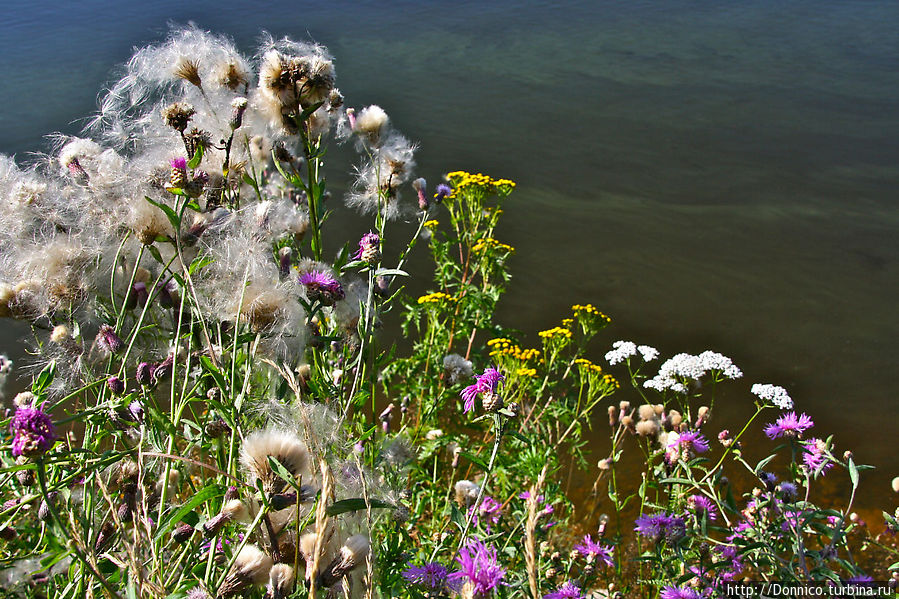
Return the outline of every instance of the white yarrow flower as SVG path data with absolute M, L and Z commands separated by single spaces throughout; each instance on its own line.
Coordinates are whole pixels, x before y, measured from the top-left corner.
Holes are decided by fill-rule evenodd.
M 644 362 L 649 362 L 655 359 L 659 356 L 659 352 L 657 349 L 647 345 L 641 345 L 636 348 L 643 358 Z
M 637 347 L 635 343 L 628 341 L 615 341 L 612 346 L 614 349 L 605 354 L 605 359 L 611 366 L 624 361 L 637 353 Z
M 787 410 L 792 409 L 794 405 L 792 400 L 786 390 L 782 387 L 770 384 L 761 384 L 755 383 L 751 389 L 752 393 L 761 399 L 772 403 L 779 408 L 783 410 Z
M 697 381 L 709 372 L 717 371 L 727 378 L 734 379 L 742 377 L 742 371 L 732 363 L 731 359 L 716 352 L 706 351 L 698 355 L 680 353 L 665 361 L 661 366 L 658 373 L 655 377 L 644 382 L 644 387 L 656 390 L 661 392 L 669 389 L 678 393 L 687 393 L 687 386 L 683 383 L 688 380 Z

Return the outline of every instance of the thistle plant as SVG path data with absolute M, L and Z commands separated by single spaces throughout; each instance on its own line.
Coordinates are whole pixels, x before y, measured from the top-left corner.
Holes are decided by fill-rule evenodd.
M 452 170 L 433 188 L 415 172 L 417 145 L 401 135 L 381 106 L 354 107 L 338 90 L 334 60 L 323 46 L 265 36 L 253 57 L 243 56 L 228 39 L 192 27 L 174 30 L 165 42 L 136 51 L 81 138 L 54 136 L 52 151 L 30 166 L 1 156 L 0 315 L 30 324 L 31 385 L 12 399 L 0 425 L 0 575 L 10 594 L 38 597 L 461 597 L 707 596 L 742 576 L 833 581 L 866 575 L 862 559 L 896 559 L 896 517 L 885 513 L 887 530 L 876 535 L 850 510 L 864 469 L 850 454 L 835 455 L 835 440 L 807 437 L 814 424 L 780 386 L 753 386 L 757 412 L 737 435 L 709 433 L 715 388 L 743 374 L 721 353 L 677 354 L 651 378 L 644 371 L 660 354 L 654 348 L 618 341 L 601 365 L 593 356 L 611 319 L 591 304 L 576 303 L 554 328 L 524 333 L 502 327 L 495 312 L 507 284 L 513 247 L 501 240 L 500 217 L 516 183 L 486 175 Z M 815 481 L 837 467 L 848 470 L 853 494 L 842 511 L 810 501 Z M 372 219 L 360 230 L 339 229 L 329 217 L 342 208 L 325 179 L 353 171 L 343 203 Z M 777 407 L 765 434 L 789 460 L 769 457 L 753 464 L 743 449 L 751 427 Z M 429 291 L 415 298 L 406 292 L 408 258 L 423 245 L 434 266 Z M 595 473 L 590 458 L 605 450 L 595 490 L 607 485 L 598 515 L 573 488 Z M 335 172 L 323 159 L 333 143 L 352 144 L 359 162 Z M 624 366 L 641 403 L 611 399 L 621 388 L 612 370 Z M 610 446 L 596 444 L 597 411 L 609 410 Z M 641 480 L 622 470 L 623 455 L 638 448 Z M 725 468 L 743 469 L 756 486 L 742 493 Z M 402 342 L 387 344 L 381 329 L 402 332 Z M 0 377 L 8 378 L 12 363 L 0 356 Z

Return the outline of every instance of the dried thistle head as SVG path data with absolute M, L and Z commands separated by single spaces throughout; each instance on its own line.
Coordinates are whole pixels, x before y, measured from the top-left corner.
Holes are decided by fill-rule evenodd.
M 162 109 L 161 114 L 166 124 L 182 134 L 187 127 L 190 120 L 197 112 L 192 105 L 186 102 L 175 102 Z
M 319 576 L 319 585 L 330 588 L 348 573 L 363 563 L 369 555 L 370 549 L 370 541 L 366 535 L 354 535 L 348 539 L 340 549 L 338 554 Z
M 221 65 L 219 70 L 217 79 L 219 84 L 235 92 L 242 87 L 248 86 L 249 82 L 249 74 L 243 66 L 236 61 L 231 60 Z
M 236 557 L 234 563 L 225 580 L 218 591 L 218 597 L 228 597 L 234 595 L 253 584 L 263 584 L 267 581 L 269 573 L 273 565 L 272 559 L 257 547 L 253 545 L 245 545 Z
M 290 595 L 293 590 L 296 576 L 294 568 L 286 564 L 281 563 L 275 565 L 270 568 L 268 590 L 269 594 L 272 599 L 282 599 Z
M 248 473 L 251 485 L 255 486 L 257 480 L 261 481 L 265 492 L 271 494 L 282 493 L 288 484 L 272 468 L 268 458 L 272 458 L 282 465 L 294 478 L 299 478 L 308 465 L 308 451 L 304 442 L 295 434 L 284 430 L 268 429 L 254 432 L 246 438 L 241 449 L 241 463 Z
M 199 62 L 185 57 L 181 57 L 175 67 L 174 72 L 175 76 L 188 82 L 198 88 L 202 89 L 202 80 L 199 73 Z

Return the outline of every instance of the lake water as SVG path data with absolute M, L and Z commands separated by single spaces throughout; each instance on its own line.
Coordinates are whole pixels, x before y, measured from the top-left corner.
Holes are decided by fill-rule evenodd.
M 858 461 L 876 464 L 879 470 L 865 477 L 863 504 L 880 504 L 899 468 L 896 446 L 899 328 L 896 308 L 899 286 L 899 7 L 895 1 L 724 1 L 446 2 L 241 3 L 152 1 L 139 4 L 89 1 L 21 3 L 0 22 L 0 152 L 20 154 L 45 148 L 41 135 L 52 131 L 77 132 L 80 119 L 95 110 L 97 93 L 135 46 L 162 40 L 170 20 L 229 34 L 248 52 L 261 29 L 327 44 L 336 59 L 339 85 L 351 105 L 381 104 L 401 131 L 422 143 L 419 172 L 433 183 L 448 170 L 469 169 L 517 180 L 519 187 L 508 204 L 500 236 L 519 249 L 512 263 L 515 278 L 500 313 L 503 323 L 530 332 L 555 325 L 573 303 L 592 302 L 614 318 L 612 330 L 593 350 L 597 361 L 615 339 L 631 339 L 658 347 L 665 355 L 714 349 L 732 357 L 747 375 L 719 404 L 714 425 L 732 426 L 751 411 L 750 382 L 770 382 L 787 387 L 800 409 L 814 416 L 820 433 L 834 431 L 838 449 L 853 448 Z M 19 360 L 14 341 L 28 330 L 1 320 L 0 348 Z

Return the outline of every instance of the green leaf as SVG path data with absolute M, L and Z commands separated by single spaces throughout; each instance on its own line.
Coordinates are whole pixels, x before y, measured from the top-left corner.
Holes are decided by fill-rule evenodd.
M 193 274 L 197 271 L 211 264 L 216 261 L 214 259 L 208 256 L 199 256 L 190 263 L 189 269 L 189 273 Z
M 50 386 L 55 378 L 56 372 L 56 366 L 55 361 L 51 361 L 38 375 L 34 381 L 32 387 L 32 393 L 39 396 Z
M 757 474 L 762 471 L 765 466 L 776 457 L 776 454 L 772 454 L 759 462 L 755 468 L 755 473 Z
M 287 483 L 291 485 L 295 490 L 299 491 L 300 489 L 295 479 L 295 476 L 290 473 L 274 456 L 268 456 L 268 461 L 273 470 Z
M 178 214 L 169 206 L 163 203 L 157 202 L 146 196 L 145 197 L 146 201 L 147 201 L 158 208 L 163 211 L 172 225 L 174 230 L 177 231 L 180 229 L 181 220 Z
M 510 431 L 506 433 L 522 442 L 526 445 L 530 446 L 532 441 L 520 433 L 516 431 Z
M 335 502 L 329 506 L 326 511 L 329 516 L 335 516 L 346 512 L 366 510 L 366 501 L 362 498 L 352 498 Z M 369 503 L 373 509 L 380 508 L 384 508 L 395 509 L 396 506 L 390 503 L 370 498 Z
M 693 485 L 694 482 L 688 479 L 680 477 L 670 477 L 672 478 L 667 478 L 660 480 L 660 484 L 684 484 Z
M 399 276 L 408 277 L 409 275 L 407 272 L 400 269 L 393 269 L 381 268 L 376 271 L 375 276 Z
M 195 169 L 199 166 L 201 161 L 203 157 L 204 149 L 202 144 L 199 144 L 194 155 L 187 163 L 187 167 L 191 169 Z
M 304 121 L 319 108 L 323 105 L 324 101 L 318 102 L 304 109 L 299 116 L 300 121 Z
M 225 494 L 220 485 L 212 484 L 205 487 L 192 497 L 173 513 L 165 518 L 161 524 L 154 538 L 157 540 L 174 528 L 182 519 L 186 515 L 196 507 L 204 503 L 211 498 Z
M 485 471 L 488 469 L 486 463 L 482 461 L 479 457 L 469 452 L 465 451 L 461 451 L 460 455 L 466 458 L 470 461 L 484 469 Z
M 451 521 L 455 523 L 459 527 L 460 531 L 464 529 L 466 523 L 461 511 L 457 507 L 454 503 L 451 506 Z
M 858 469 L 852 457 L 850 456 L 848 461 L 848 465 L 849 473 L 853 488 L 855 490 L 858 486 L 859 480 L 859 476 Z

